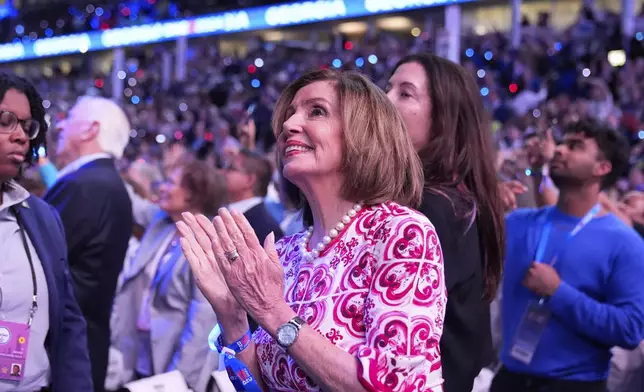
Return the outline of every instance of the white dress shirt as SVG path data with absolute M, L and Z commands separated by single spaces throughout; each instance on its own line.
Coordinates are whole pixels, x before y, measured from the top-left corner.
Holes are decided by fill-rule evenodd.
M 259 197 L 253 197 L 246 199 L 228 204 L 228 210 L 234 210 L 239 212 L 242 214 L 244 214 L 249 210 L 263 202 L 263 198 Z

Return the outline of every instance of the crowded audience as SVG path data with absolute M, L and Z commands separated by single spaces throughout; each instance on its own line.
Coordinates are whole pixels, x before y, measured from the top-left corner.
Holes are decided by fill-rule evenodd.
M 20 7 L 17 1 L 16 17 L 0 19 L 0 42 L 32 42 L 39 38 L 47 38 L 82 32 L 103 31 L 114 28 L 140 25 L 179 18 L 237 9 L 271 3 L 279 3 L 279 0 L 210 0 L 206 1 L 192 0 L 173 1 L 167 0 L 150 0 L 98 1 L 87 4 L 70 3 L 57 0 L 37 4 L 29 4 L 25 7 Z

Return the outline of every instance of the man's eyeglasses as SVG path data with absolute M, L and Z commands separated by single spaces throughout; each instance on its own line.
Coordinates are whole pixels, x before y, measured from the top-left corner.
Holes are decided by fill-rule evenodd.
M 34 139 L 38 136 L 40 128 L 39 122 L 33 119 L 21 120 L 14 113 L 7 111 L 0 111 L 0 133 L 6 133 L 11 134 L 17 129 L 17 125 L 20 124 L 22 128 L 27 135 L 30 140 Z

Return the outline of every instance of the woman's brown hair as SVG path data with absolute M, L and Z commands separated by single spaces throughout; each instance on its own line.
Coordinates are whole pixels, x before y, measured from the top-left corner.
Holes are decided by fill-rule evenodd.
M 212 217 L 217 215 L 218 209 L 222 207 L 226 202 L 227 190 L 225 178 L 222 174 L 209 164 L 204 161 L 195 160 L 186 163 L 179 167 L 181 170 L 181 187 L 185 189 L 189 195 L 188 202 L 190 205 L 204 215 Z
M 458 217 L 472 221 L 476 220 L 484 266 L 485 291 L 484 295 L 487 300 L 493 299 L 500 284 L 505 254 L 504 215 L 494 163 L 495 157 L 489 119 L 484 107 L 475 80 L 461 66 L 433 54 L 413 54 L 402 59 L 393 69 L 392 74 L 403 64 L 418 63 L 424 68 L 428 81 L 429 96 L 431 104 L 431 120 L 430 141 L 427 147 L 418 152 L 423 164 L 425 185 L 429 192 L 445 196 L 450 200 Z
M 362 201 L 368 205 L 391 201 L 414 208 L 418 207 L 422 199 L 423 185 L 423 177 L 422 166 L 397 110 L 382 91 L 364 76 L 358 73 L 329 70 L 314 70 L 302 76 L 289 85 L 282 93 L 276 105 L 273 117 L 273 129 L 277 138 L 282 132 L 284 123 L 287 119 L 287 112 L 297 92 L 304 87 L 315 82 L 328 81 L 334 83 L 339 99 L 339 106 L 341 111 L 343 134 L 343 157 L 340 171 L 344 174 L 344 183 L 341 189 L 341 198 L 352 201 Z M 291 203 L 302 210 L 305 225 L 311 225 L 313 220 L 312 213 L 307 201 L 304 196 L 296 186 L 283 177 L 281 157 L 278 152 L 278 165 L 285 194 Z

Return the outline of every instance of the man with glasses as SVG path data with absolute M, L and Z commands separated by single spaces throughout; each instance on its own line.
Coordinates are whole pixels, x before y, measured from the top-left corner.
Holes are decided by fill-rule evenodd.
M 276 241 L 280 239 L 283 235 L 278 223 L 268 212 L 264 203 L 272 177 L 272 168 L 270 162 L 261 155 L 242 149 L 236 156 L 223 166 L 227 182 L 228 192 L 229 208 L 243 213 L 255 231 L 259 239 L 263 241 L 270 232 L 275 232 Z
M 58 124 L 57 161 L 65 165 L 59 173 L 57 181 L 45 195 L 45 200 L 58 210 L 65 228 L 69 253 L 69 262 L 78 301 L 87 322 L 89 349 L 95 391 L 103 391 L 107 366 L 110 340 L 110 317 L 118 277 L 122 269 L 133 227 L 132 206 L 128 193 L 115 165 L 115 159 L 120 159 L 129 141 L 130 126 L 126 115 L 116 103 L 108 99 L 96 97 L 81 97 L 69 112 L 67 118 Z

